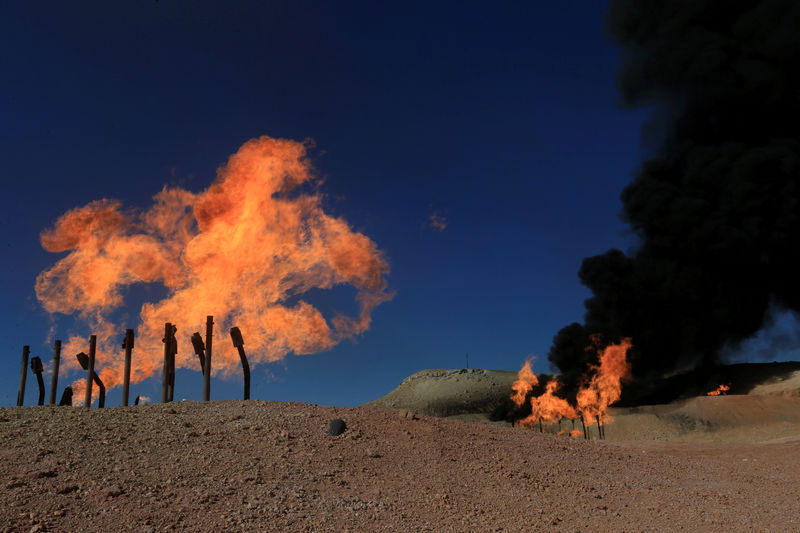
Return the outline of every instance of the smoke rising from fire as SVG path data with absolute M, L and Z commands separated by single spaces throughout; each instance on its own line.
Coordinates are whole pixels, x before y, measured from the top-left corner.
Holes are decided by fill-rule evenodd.
M 571 324 L 556 335 L 548 359 L 565 373 L 587 363 L 582 346 L 589 334 L 601 332 L 608 340 L 630 335 L 637 341 L 631 355 L 636 376 L 657 375 L 686 365 L 715 363 L 723 348 L 734 347 L 763 326 L 772 300 L 779 308 L 800 311 L 800 142 L 798 138 L 800 70 L 796 64 L 800 51 L 800 3 L 791 0 L 662 2 L 644 3 L 631 0 L 611 0 L 607 18 L 607 34 L 623 48 L 618 83 L 625 106 L 650 106 L 655 117 L 647 129 L 659 131 L 660 144 L 622 193 L 623 216 L 640 242 L 630 253 L 615 250 L 583 260 L 579 279 L 594 293 L 586 302 L 585 324 Z
M 387 288 L 388 263 L 373 241 L 350 228 L 345 221 L 324 213 L 321 195 L 312 189 L 316 181 L 303 143 L 266 137 L 249 140 L 219 169 L 216 181 L 206 190 L 197 194 L 178 188 L 163 188 L 148 210 L 125 209 L 118 201 L 101 199 L 67 212 L 41 234 L 42 247 L 51 252 L 69 252 L 65 257 L 37 277 L 35 289 L 38 300 L 51 313 L 78 314 L 98 337 L 97 363 L 100 375 L 108 389 L 122 383 L 123 359 L 119 345 L 126 325 L 112 323 L 110 313 L 124 305 L 125 288 L 142 283 L 160 283 L 169 291 L 167 297 L 141 306 L 131 380 L 137 382 L 158 372 L 163 358 L 162 336 L 165 321 L 177 325 L 179 350 L 175 366 L 200 370 L 189 339 L 194 331 L 203 331 L 207 314 L 215 316 L 214 372 L 225 374 L 238 369 L 239 358 L 226 335 L 232 324 L 241 328 L 251 363 L 277 361 L 291 352 L 298 355 L 323 351 L 368 329 L 373 308 L 392 297 Z M 318 309 L 301 298 L 310 289 L 329 289 L 342 284 L 353 285 L 360 310 L 357 316 L 336 315 L 327 319 Z M 71 354 L 86 350 L 86 337 L 72 337 L 64 346 L 66 368 L 78 367 Z

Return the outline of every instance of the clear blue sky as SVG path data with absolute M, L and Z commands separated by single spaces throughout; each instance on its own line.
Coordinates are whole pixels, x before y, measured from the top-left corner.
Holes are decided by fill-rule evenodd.
M 602 35 L 605 2 L 585 0 L 576 3 L 380 2 L 126 2 L 14 2 L 0 6 L 0 154 L 2 158 L 0 297 L 0 405 L 15 404 L 22 344 L 48 363 L 53 354 L 47 332 L 64 339 L 74 329 L 71 319 L 49 316 L 38 304 L 33 291 L 35 276 L 62 257 L 42 250 L 38 235 L 66 210 L 102 198 L 118 198 L 127 206 L 147 207 L 165 183 L 200 192 L 213 181 L 216 169 L 247 140 L 260 135 L 315 141 L 314 165 L 325 178 L 326 208 L 374 240 L 390 262 L 389 286 L 397 296 L 374 311 L 372 327 L 354 343 L 345 341 L 331 350 L 253 368 L 252 398 L 354 406 L 389 392 L 406 376 L 421 369 L 464 367 L 466 352 L 471 366 L 516 371 L 527 356 L 538 355 L 535 371 L 548 371 L 546 353 L 558 328 L 582 318 L 586 290 L 576 276 L 582 258 L 632 243 L 619 219 L 619 193 L 644 155 L 640 131 L 647 112 L 621 110 L 614 84 L 618 52 Z M 180 371 L 174 398 L 199 399 L 202 380 L 199 372 Z M 240 398 L 239 378 L 212 383 L 212 399 Z M 133 386 L 133 393 L 159 398 L 159 378 Z M 35 379 L 29 375 L 26 405 L 36 401 Z M 443 232 L 429 224 L 433 212 L 447 220 Z M 119 388 L 109 393 L 108 406 L 119 405 Z M 62 375 L 59 391 L 74 378 Z

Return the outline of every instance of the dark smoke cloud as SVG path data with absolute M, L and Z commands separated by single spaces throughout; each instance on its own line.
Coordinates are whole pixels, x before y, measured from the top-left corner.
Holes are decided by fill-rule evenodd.
M 607 15 L 607 34 L 623 49 L 618 84 L 624 106 L 650 106 L 661 133 L 659 145 L 622 193 L 623 217 L 639 240 L 636 248 L 626 254 L 616 249 L 584 260 L 578 276 L 594 295 L 586 301 L 585 325 L 570 324 L 556 335 L 548 358 L 564 373 L 585 365 L 587 354 L 579 348 L 587 334 L 599 332 L 610 342 L 624 335 L 633 337 L 633 372 L 638 377 L 664 373 L 684 366 L 715 363 L 723 348 L 735 347 L 763 326 L 772 300 L 779 308 L 800 311 L 800 67 L 800 2 L 793 0 L 740 1 L 734 0 L 645 2 L 638 0 L 612 0 Z

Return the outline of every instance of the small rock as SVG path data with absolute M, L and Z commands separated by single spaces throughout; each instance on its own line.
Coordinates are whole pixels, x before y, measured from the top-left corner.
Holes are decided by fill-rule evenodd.
M 347 428 L 346 423 L 341 419 L 337 418 L 330 421 L 328 431 L 328 436 L 337 436 L 342 434 Z
M 78 490 L 80 488 L 76 485 L 65 485 L 58 488 L 54 491 L 58 494 L 67 494 Z
M 381 456 L 381 454 L 376 451 L 371 449 L 367 449 L 366 453 L 368 457 L 373 458 L 380 458 Z
M 29 473 L 27 477 L 31 479 L 36 479 L 49 478 L 57 476 L 57 472 L 53 470 L 40 470 Z
M 117 485 L 113 485 L 109 487 L 104 491 L 104 497 L 109 498 L 116 497 L 122 495 L 124 492 L 122 488 Z

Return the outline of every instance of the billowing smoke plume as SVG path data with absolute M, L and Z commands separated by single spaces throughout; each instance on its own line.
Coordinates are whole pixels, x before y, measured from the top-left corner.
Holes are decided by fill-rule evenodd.
M 800 311 L 800 68 L 800 2 L 793 0 L 717 0 L 650 2 L 611 0 L 607 18 L 607 34 L 622 47 L 622 65 L 617 80 L 625 106 L 649 106 L 654 118 L 646 129 L 659 131 L 658 146 L 622 193 L 623 217 L 638 238 L 638 247 L 629 253 L 613 250 L 584 260 L 578 276 L 594 295 L 586 301 L 585 325 L 571 324 L 557 333 L 548 358 L 563 371 L 574 373 L 586 365 L 588 335 L 600 332 L 606 339 L 633 338 L 632 364 L 636 376 L 661 373 L 685 366 L 715 362 L 723 347 L 733 346 L 760 330 L 771 301 L 783 309 Z
M 117 200 L 98 200 L 65 213 L 41 237 L 43 247 L 51 252 L 70 252 L 54 266 L 38 275 L 35 293 L 47 312 L 80 315 L 98 336 L 98 369 L 107 387 L 118 385 L 122 378 L 122 351 L 119 346 L 126 324 L 113 324 L 109 316 L 124 303 L 125 288 L 134 284 L 161 283 L 168 291 L 166 298 L 142 305 L 138 327 L 132 378 L 136 382 L 160 371 L 164 322 L 177 324 L 179 351 L 175 366 L 200 370 L 189 339 L 193 331 L 203 331 L 206 315 L 215 315 L 217 341 L 214 346 L 214 370 L 223 374 L 238 368 L 239 358 L 226 335 L 229 327 L 236 324 L 244 335 L 249 357 L 255 363 L 282 359 L 287 353 L 307 354 L 329 349 L 341 340 L 367 330 L 373 308 L 392 297 L 386 290 L 387 263 L 373 241 L 362 234 L 352 231 L 344 220 L 326 214 L 313 187 L 314 178 L 303 143 L 264 137 L 246 142 L 218 172 L 217 180 L 205 191 L 197 194 L 177 188 L 163 188 L 147 211 L 125 210 Z M 301 297 L 313 288 L 328 289 L 340 284 L 355 286 L 360 312 L 356 317 L 339 314 L 328 319 L 317 309 Z M 66 363 L 75 366 L 72 354 L 86 350 L 86 337 L 72 337 L 64 349 Z

